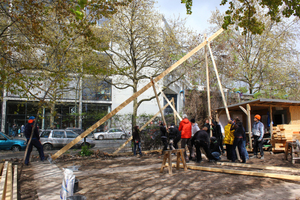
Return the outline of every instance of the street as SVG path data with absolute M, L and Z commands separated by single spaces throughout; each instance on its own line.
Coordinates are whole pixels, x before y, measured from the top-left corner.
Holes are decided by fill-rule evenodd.
M 123 140 L 119 139 L 117 140 L 94 140 L 95 144 L 96 144 L 95 147 L 94 147 L 90 149 L 94 151 L 98 150 L 103 151 L 108 153 L 112 153 L 120 147 L 123 143 L 127 141 L 127 139 Z M 23 158 L 24 156 L 25 151 L 15 152 L 14 152 L 7 150 L 1 150 L 0 153 L 0 160 L 4 159 Z M 78 153 L 82 149 L 70 149 L 65 153 L 74 155 Z M 131 142 L 130 142 L 119 152 L 126 152 L 131 151 Z M 58 149 L 54 149 L 56 150 L 44 151 L 45 155 L 54 154 L 58 151 L 60 150 Z M 31 155 L 38 155 L 38 152 L 36 148 L 33 148 Z M 93 138 L 90 137 L 88 138 L 93 140 Z M 26 140 L 23 138 L 19 138 L 17 139 L 22 139 Z

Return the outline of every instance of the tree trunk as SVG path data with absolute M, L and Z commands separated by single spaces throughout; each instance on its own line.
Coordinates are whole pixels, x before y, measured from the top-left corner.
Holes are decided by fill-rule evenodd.
M 136 126 L 137 122 L 136 123 L 137 117 L 137 110 L 138 108 L 137 99 L 138 98 L 134 99 L 133 103 L 133 107 L 132 122 L 132 129 L 133 131 L 133 127 Z M 137 91 L 137 83 L 135 82 L 134 84 L 133 93 L 136 93 Z
M 54 126 L 54 119 L 55 107 L 55 103 L 51 103 L 50 108 L 50 128 L 52 129 L 56 128 Z

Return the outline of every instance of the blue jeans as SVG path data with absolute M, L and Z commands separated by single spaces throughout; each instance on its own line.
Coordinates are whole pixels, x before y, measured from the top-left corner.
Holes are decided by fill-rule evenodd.
M 218 152 L 212 152 L 212 154 L 211 152 L 212 156 L 218 160 L 222 159 L 220 157 L 221 154 Z
M 136 149 L 137 145 L 139 149 L 139 154 L 142 155 L 141 149 L 141 145 L 140 142 L 136 143 L 135 141 L 134 143 L 134 147 L 133 152 L 135 156 L 136 154 Z
M 232 162 L 236 162 L 235 161 L 237 158 L 236 151 L 236 147 L 238 147 L 238 150 L 243 163 L 247 162 L 246 161 L 244 149 L 244 145 L 243 140 L 244 142 L 243 138 L 235 138 L 234 140 L 232 152 L 233 154 Z
M 244 151 L 246 160 L 249 160 L 249 155 L 246 149 L 246 142 L 247 141 L 243 140 Z

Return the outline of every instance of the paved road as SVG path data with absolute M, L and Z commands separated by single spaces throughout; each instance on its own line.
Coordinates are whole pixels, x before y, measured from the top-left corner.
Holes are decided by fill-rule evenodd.
M 97 150 L 104 151 L 108 153 L 112 153 L 120 147 L 126 140 L 122 140 L 121 139 L 117 140 L 94 140 L 96 145 L 91 149 L 93 150 Z M 0 160 L 4 159 L 19 158 L 23 158 L 24 156 L 25 151 L 15 152 L 9 151 L 5 151 L 1 150 L 0 153 Z M 126 152 L 131 151 L 131 144 L 130 142 L 119 152 Z M 80 153 L 80 149 L 71 149 L 66 152 L 74 155 L 78 153 L 79 151 Z M 54 154 L 60 149 L 56 149 L 56 150 L 47 151 L 43 152 L 46 154 L 44 155 L 53 154 Z M 32 154 L 30 155 L 38 155 L 38 153 L 36 149 L 34 147 Z M 88 138 L 91 139 L 93 138 Z

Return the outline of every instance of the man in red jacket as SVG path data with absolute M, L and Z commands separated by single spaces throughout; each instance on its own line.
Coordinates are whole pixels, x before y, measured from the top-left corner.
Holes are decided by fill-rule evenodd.
M 181 131 L 181 148 L 184 148 L 184 150 L 186 145 L 187 145 L 190 152 L 190 158 L 191 160 L 191 155 L 193 155 L 193 149 L 191 145 L 191 127 L 192 129 L 191 122 L 187 119 L 187 115 L 185 114 L 184 113 L 183 118 L 179 125 L 179 131 Z M 184 155 L 187 163 L 188 161 L 189 163 L 189 158 L 186 153 L 186 151 L 185 150 Z

